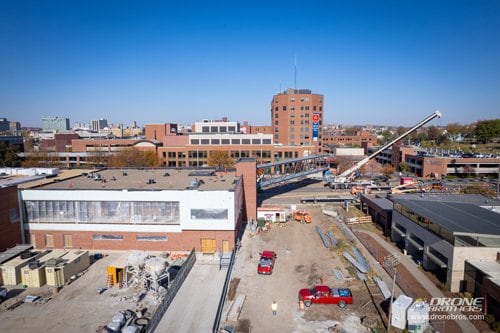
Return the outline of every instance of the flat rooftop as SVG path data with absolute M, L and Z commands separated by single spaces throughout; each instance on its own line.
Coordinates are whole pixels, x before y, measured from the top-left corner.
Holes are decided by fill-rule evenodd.
M 402 195 L 392 196 L 392 201 L 408 208 L 417 214 L 428 219 L 454 233 L 468 233 L 477 234 L 500 235 L 500 214 L 495 212 L 493 208 L 499 206 L 499 200 L 492 199 L 479 195 L 432 195 L 426 194 L 422 196 L 418 194 L 404 194 Z
M 57 181 L 38 187 L 38 189 L 51 190 L 155 190 L 175 190 L 224 191 L 234 190 L 236 184 L 239 178 L 234 171 L 222 172 L 216 172 L 210 169 L 158 169 L 141 168 L 137 169 L 106 169 L 97 171 L 87 172 L 73 178 Z

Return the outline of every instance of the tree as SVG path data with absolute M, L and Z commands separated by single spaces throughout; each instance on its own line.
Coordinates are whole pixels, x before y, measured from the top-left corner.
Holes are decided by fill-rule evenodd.
M 448 139 L 453 142 L 457 141 L 462 135 L 463 138 L 465 131 L 465 126 L 462 125 L 458 123 L 451 123 L 447 125 L 446 125 L 445 129 L 446 129 Z
M 405 161 L 401 161 L 398 166 L 399 167 L 399 171 L 404 172 L 406 172 L 407 167 L 407 163 Z
M 480 121 L 476 124 L 474 132 L 477 140 L 482 143 L 488 143 L 492 141 L 492 139 L 500 137 L 500 119 L 496 119 L 494 120 L 490 120 Z
M 229 152 L 225 151 L 210 151 L 208 158 L 208 166 L 210 167 L 223 168 L 229 168 L 234 167 L 235 163 L 234 159 L 230 157 Z
M 0 166 L 13 167 L 19 166 L 20 162 L 20 159 L 16 151 L 12 145 L 8 145 L 4 142 L 0 142 Z
M 384 176 L 390 177 L 394 172 L 395 171 L 393 166 L 389 164 L 385 164 L 383 167 L 382 172 Z
M 153 167 L 158 165 L 155 152 L 148 151 L 144 152 L 133 148 L 123 150 L 118 153 L 111 156 L 108 161 L 108 166 L 113 167 Z
M 57 155 L 49 152 L 41 151 L 31 151 L 22 162 L 21 165 L 26 168 L 33 167 L 59 167 L 60 163 Z

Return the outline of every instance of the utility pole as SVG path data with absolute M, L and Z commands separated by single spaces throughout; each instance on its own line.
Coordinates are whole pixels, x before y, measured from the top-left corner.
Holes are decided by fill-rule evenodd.
M 392 254 L 385 256 L 383 262 L 383 266 L 386 270 L 390 269 L 394 270 L 393 271 L 392 290 L 391 293 L 390 305 L 388 317 L 387 333 L 389 333 L 391 325 L 392 313 L 392 309 L 394 296 L 394 292 L 397 273 L 397 265 L 400 263 L 401 259 L 398 253 L 392 253 Z

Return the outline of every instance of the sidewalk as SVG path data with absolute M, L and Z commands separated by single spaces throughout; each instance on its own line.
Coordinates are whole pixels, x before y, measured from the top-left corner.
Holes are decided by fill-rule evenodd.
M 433 297 L 447 297 L 417 266 L 413 261 L 406 256 L 402 254 L 400 255 L 401 260 L 400 264 L 404 266 L 413 276 L 428 293 Z M 391 253 L 401 253 L 399 249 L 393 245 L 387 242 L 377 234 L 370 231 L 357 229 L 356 232 L 363 233 L 368 235 L 380 245 L 384 248 Z M 458 324 L 464 333 L 479 333 L 475 326 L 467 320 L 456 320 L 457 326 Z M 450 312 L 450 314 L 456 315 L 461 314 L 460 312 Z

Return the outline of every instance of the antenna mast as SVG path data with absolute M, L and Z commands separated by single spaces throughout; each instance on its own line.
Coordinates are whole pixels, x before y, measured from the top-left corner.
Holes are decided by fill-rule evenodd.
M 294 87 L 296 91 L 297 88 L 297 57 L 295 54 L 295 59 L 294 74 Z

